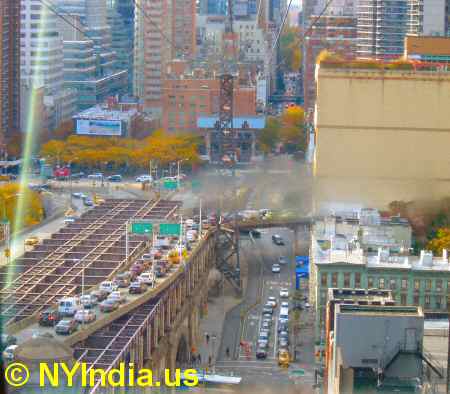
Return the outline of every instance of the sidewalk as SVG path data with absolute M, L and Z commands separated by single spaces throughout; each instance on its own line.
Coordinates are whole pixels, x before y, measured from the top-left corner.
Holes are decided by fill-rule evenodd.
M 238 304 L 241 301 L 233 295 L 226 295 L 222 297 L 215 297 L 208 300 L 208 310 L 207 314 L 200 322 L 197 352 L 201 357 L 200 369 L 204 369 L 208 368 L 209 358 L 211 358 L 211 362 L 212 370 L 214 370 L 214 365 L 217 359 L 222 339 L 222 333 L 225 317 L 227 312 Z M 209 344 L 206 340 L 206 334 L 209 334 Z

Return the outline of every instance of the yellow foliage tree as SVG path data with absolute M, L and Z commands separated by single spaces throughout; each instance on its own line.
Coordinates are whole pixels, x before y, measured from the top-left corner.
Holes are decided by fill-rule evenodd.
M 2 218 L 6 217 L 11 224 L 13 233 L 25 227 L 28 227 L 39 223 L 44 218 L 44 211 L 42 201 L 39 194 L 27 188 L 21 189 L 19 183 L 10 183 L 6 184 L 0 185 L 0 213 Z M 17 208 L 18 198 L 23 199 L 23 210 L 21 213 Z M 18 214 L 22 216 L 17 220 L 16 216 Z
M 437 230 L 436 237 L 429 241 L 427 245 L 427 249 L 432 251 L 436 255 L 441 255 L 443 249 L 450 249 L 450 228 L 446 227 L 447 228 L 441 228 Z

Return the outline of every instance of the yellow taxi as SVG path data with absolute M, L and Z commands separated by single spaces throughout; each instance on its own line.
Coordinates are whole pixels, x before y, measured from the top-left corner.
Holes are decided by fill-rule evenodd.
M 288 351 L 286 350 L 280 350 L 278 354 L 278 365 L 281 367 L 289 367 L 290 361 L 290 356 Z
M 24 243 L 25 243 L 26 246 L 33 246 L 39 244 L 40 239 L 36 236 L 32 236 L 27 238 L 26 238 Z

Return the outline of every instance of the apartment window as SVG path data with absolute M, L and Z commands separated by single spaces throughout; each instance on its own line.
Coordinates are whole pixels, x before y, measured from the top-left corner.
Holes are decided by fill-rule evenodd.
M 369 290 L 370 288 L 374 288 L 374 282 L 373 277 L 368 277 L 368 286 Z
M 321 276 L 321 286 L 326 287 L 327 287 L 327 275 L 326 273 L 322 273 Z
M 401 289 L 403 290 L 407 290 L 408 286 L 408 282 L 407 279 L 403 278 L 402 280 L 401 278 Z
M 344 273 L 344 287 L 346 288 L 350 288 L 350 273 Z
M 425 308 L 428 309 L 430 308 L 430 302 L 431 298 L 430 295 L 425 295 Z
M 385 287 L 385 279 L 383 278 L 379 278 L 379 289 L 384 289 Z
M 332 287 L 336 288 L 337 286 L 338 288 L 338 275 L 335 271 L 335 273 L 332 273 Z
M 436 290 L 437 292 L 441 292 L 442 290 L 443 281 L 441 279 L 437 279 L 439 280 L 436 280 Z
M 436 296 L 436 309 L 441 309 L 442 307 L 442 296 Z
M 418 290 L 416 291 L 420 290 L 420 280 L 416 279 L 414 281 L 414 290 Z
M 418 295 L 414 295 L 413 300 L 413 304 L 416 306 L 420 305 L 419 304 L 419 297 Z
M 432 286 L 432 281 L 428 279 L 426 281 L 426 290 L 431 290 Z
M 355 288 L 361 288 L 361 274 L 359 273 L 355 273 Z
M 401 305 L 406 305 L 406 296 L 405 294 L 401 294 L 400 299 L 401 297 Z
M 396 279 L 390 279 L 390 288 L 391 290 L 395 290 L 396 288 Z

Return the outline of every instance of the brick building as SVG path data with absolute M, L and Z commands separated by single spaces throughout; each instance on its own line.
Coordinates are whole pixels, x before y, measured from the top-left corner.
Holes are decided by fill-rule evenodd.
M 167 64 L 174 58 L 190 59 L 195 55 L 196 33 L 195 18 L 195 0 L 143 0 L 140 8 L 136 8 L 135 23 L 134 76 L 134 95 L 143 100 L 145 111 L 157 115 L 161 113 L 161 105 L 164 74 Z M 174 43 L 173 47 L 169 44 L 168 39 Z
M 219 107 L 219 99 L 220 81 L 213 75 L 207 75 L 201 70 L 195 70 L 190 74 L 185 74 L 180 77 L 175 76 L 173 79 L 165 79 L 163 85 L 162 108 L 163 108 L 162 127 L 169 132 L 178 131 L 185 131 L 198 132 L 197 119 L 201 116 L 209 116 L 218 113 Z M 234 116 L 251 116 L 256 115 L 256 87 L 252 86 L 244 86 L 235 86 L 234 93 Z
M 325 49 L 338 54 L 344 58 L 348 59 L 354 57 L 356 53 L 356 17 L 351 16 L 331 15 L 323 15 L 315 24 L 310 36 L 306 38 L 305 43 L 304 79 L 304 106 L 306 111 L 314 109 L 316 94 L 315 78 L 314 78 L 316 59 L 320 52 Z M 311 16 L 311 23 L 316 20 L 316 16 Z

